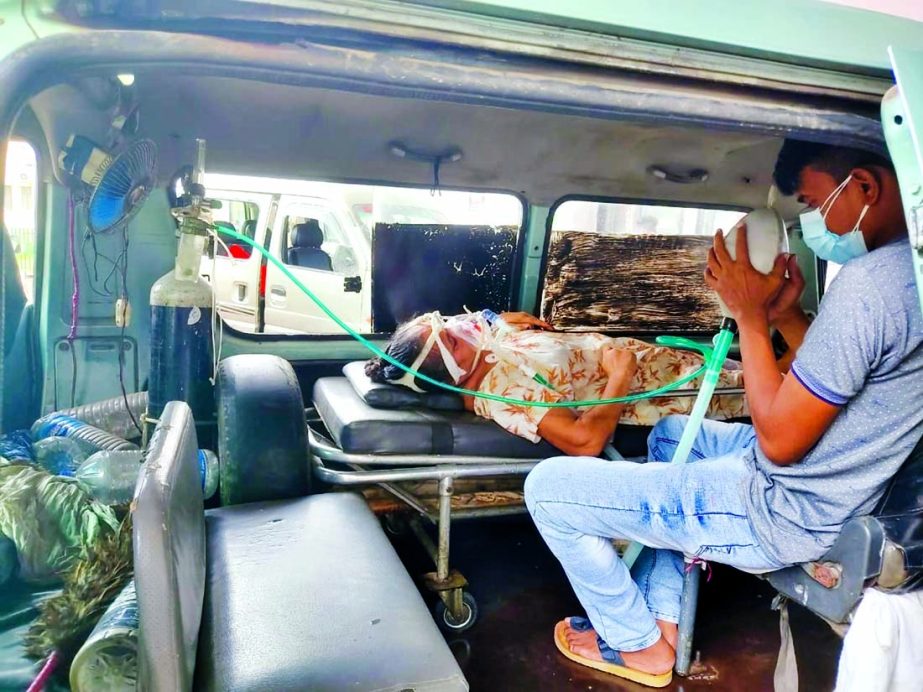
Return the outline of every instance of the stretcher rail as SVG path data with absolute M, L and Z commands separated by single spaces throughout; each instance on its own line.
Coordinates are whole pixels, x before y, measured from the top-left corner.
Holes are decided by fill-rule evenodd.
M 423 472 L 425 467 L 491 466 L 498 475 L 504 475 L 504 468 L 530 462 L 533 466 L 546 457 L 539 457 L 532 459 L 462 455 L 427 455 L 411 454 L 391 455 L 357 454 L 344 452 L 309 426 L 308 431 L 309 443 L 314 457 L 324 461 L 365 466 L 416 467 L 407 471 Z M 408 474 L 393 480 L 422 480 L 437 479 L 443 476 L 412 477 Z M 475 473 L 471 475 L 457 475 L 453 477 L 478 477 L 490 474 Z M 374 483 L 379 481 L 366 481 Z
M 323 459 L 315 455 L 312 460 L 315 477 L 325 482 L 336 485 L 362 485 L 403 482 L 467 478 L 477 478 L 527 475 L 541 460 L 515 460 L 508 463 L 454 464 L 450 463 L 438 464 L 427 467 L 413 467 L 350 471 L 334 469 L 325 465 Z

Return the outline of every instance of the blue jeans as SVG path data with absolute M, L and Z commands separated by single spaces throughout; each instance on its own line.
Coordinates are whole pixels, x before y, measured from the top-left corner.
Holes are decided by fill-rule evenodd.
M 756 442 L 752 426 L 705 421 L 686 464 L 652 463 L 645 464 L 580 457 L 558 457 L 543 461 L 528 476 L 525 485 L 525 501 L 539 531 L 559 561 L 596 631 L 613 650 L 631 652 L 651 646 L 661 637 L 654 618 L 675 623 L 679 620 L 685 554 L 731 565 L 759 573 L 784 567 L 763 551 L 750 525 L 744 500 L 745 484 L 750 473 L 742 457 Z M 672 416 L 659 421 L 648 438 L 649 462 L 670 462 L 686 421 L 686 416 Z M 654 550 L 644 550 L 629 573 L 610 540 L 614 537 L 638 541 Z

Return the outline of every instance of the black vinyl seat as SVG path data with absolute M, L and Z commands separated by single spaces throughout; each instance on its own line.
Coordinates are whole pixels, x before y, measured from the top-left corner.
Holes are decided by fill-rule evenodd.
M 327 271 L 332 271 L 332 262 L 330 256 L 320 248 L 324 240 L 324 235 L 317 219 L 308 219 L 303 223 L 297 225 L 291 230 L 290 245 L 286 254 L 286 263 L 290 265 Z
M 845 524 L 837 541 L 825 555 L 815 562 L 798 565 L 767 574 L 766 578 L 779 592 L 829 620 L 838 623 L 847 622 L 864 589 L 873 586 L 889 593 L 902 593 L 923 588 L 923 439 L 921 439 L 896 475 L 892 478 L 879 504 L 871 515 L 852 518 Z

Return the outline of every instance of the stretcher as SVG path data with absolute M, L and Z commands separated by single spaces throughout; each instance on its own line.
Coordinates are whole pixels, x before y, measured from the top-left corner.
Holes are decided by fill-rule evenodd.
M 373 383 L 365 376 L 362 362 L 351 363 L 344 367 L 344 376 L 321 378 L 313 385 L 313 407 L 308 410 L 308 434 L 314 477 L 333 486 L 378 486 L 414 511 L 408 525 L 432 558 L 436 570 L 423 578 L 428 588 L 439 595 L 437 618 L 441 625 L 452 631 L 464 631 L 474 624 L 477 608 L 463 575 L 449 566 L 451 521 L 526 512 L 522 499 L 499 506 L 458 506 L 453 501 L 457 481 L 472 479 L 523 479 L 539 461 L 562 453 L 546 442 L 536 444 L 507 432 L 495 423 L 465 411 L 460 397 L 445 393 L 417 393 L 401 387 Z M 644 453 L 648 428 L 620 426 L 617 445 L 626 456 Z M 406 485 L 423 481 L 438 483 L 438 494 L 435 506 L 409 489 Z M 670 392 L 670 396 L 695 396 L 696 390 Z M 424 521 L 435 527 L 436 540 L 431 539 Z M 608 457 L 623 458 L 610 444 Z M 386 518 L 388 526 L 397 526 L 394 515 Z M 722 390 L 722 394 L 739 394 L 741 390 Z

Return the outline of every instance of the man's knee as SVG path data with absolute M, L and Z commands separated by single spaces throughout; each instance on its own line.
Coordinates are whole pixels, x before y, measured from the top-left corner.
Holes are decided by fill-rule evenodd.
M 673 414 L 660 419 L 654 426 L 647 440 L 647 445 L 650 458 L 654 461 L 670 461 L 670 458 L 660 458 L 655 452 L 658 450 L 671 445 L 677 445 L 687 422 L 689 416 L 678 414 Z
M 525 503 L 530 513 L 534 516 L 535 504 L 550 495 L 549 490 L 560 482 L 560 470 L 562 465 L 571 461 L 569 457 L 553 457 L 540 462 L 527 476 L 524 485 L 524 495 Z

